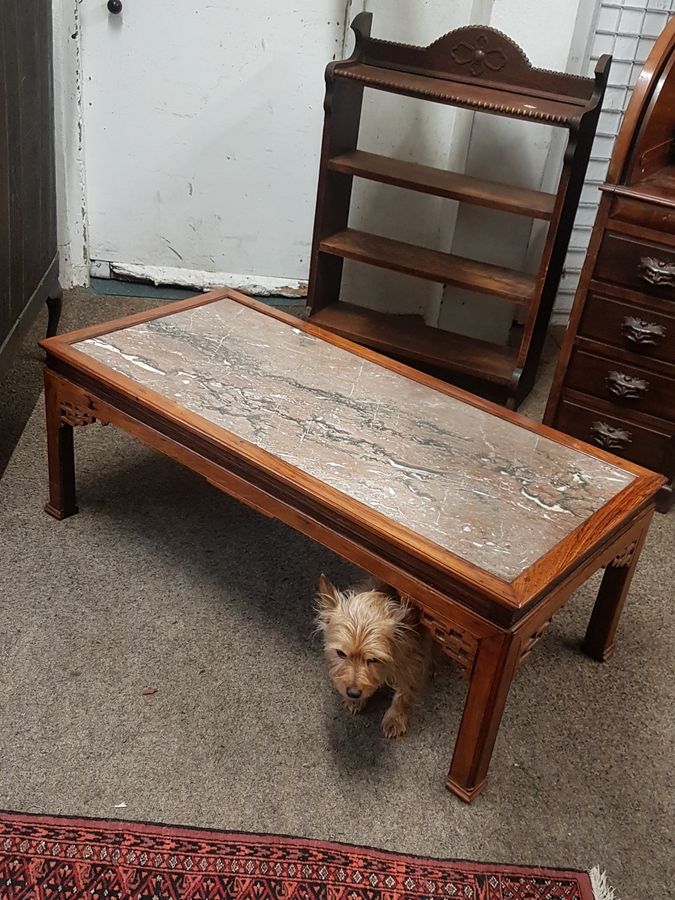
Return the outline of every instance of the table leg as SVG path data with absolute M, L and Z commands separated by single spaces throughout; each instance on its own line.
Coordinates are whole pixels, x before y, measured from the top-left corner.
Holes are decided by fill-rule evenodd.
M 484 786 L 494 745 L 511 684 L 518 665 L 520 642 L 514 635 L 500 633 L 481 640 L 473 667 L 468 693 L 450 768 L 447 779 L 447 787 L 464 800 L 470 803 Z
M 49 500 L 44 510 L 57 519 L 61 520 L 77 513 L 75 490 L 75 477 L 73 431 L 73 426 L 65 423 L 62 418 L 57 386 L 50 372 L 45 370 L 45 396 L 47 431 L 49 482 Z
M 606 568 L 596 600 L 584 640 L 581 646 L 582 651 L 599 662 L 607 661 L 613 654 L 615 636 L 621 614 L 647 533 L 647 526 L 633 546 L 610 563 Z
M 46 299 L 46 303 L 48 310 L 48 323 L 46 335 L 47 338 L 55 336 L 57 332 L 62 310 L 63 298 L 63 291 L 57 279 L 51 289 Z

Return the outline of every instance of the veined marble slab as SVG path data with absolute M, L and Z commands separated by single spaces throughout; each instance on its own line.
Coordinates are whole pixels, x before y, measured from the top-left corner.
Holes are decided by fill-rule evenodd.
M 243 439 L 263 449 L 506 581 L 513 580 L 633 480 L 633 474 L 493 416 L 233 301 L 222 300 L 78 343 L 77 349 Z

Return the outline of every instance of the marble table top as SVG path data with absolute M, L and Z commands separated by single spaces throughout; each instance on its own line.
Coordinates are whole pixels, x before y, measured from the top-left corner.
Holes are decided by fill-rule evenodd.
M 76 343 L 75 348 L 231 433 L 268 452 L 509 583 L 634 480 L 635 475 L 590 455 L 567 447 L 366 360 L 281 321 L 225 299 Z

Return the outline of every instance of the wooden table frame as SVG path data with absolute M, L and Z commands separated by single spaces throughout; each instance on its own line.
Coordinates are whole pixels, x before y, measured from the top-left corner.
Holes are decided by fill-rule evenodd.
M 444 383 L 227 289 L 42 341 L 47 357 L 45 376 L 50 498 L 45 511 L 60 520 L 76 513 L 73 429 L 96 422 L 113 424 L 204 477 L 210 484 L 262 513 L 278 519 L 409 595 L 422 611 L 423 621 L 448 657 L 456 661 L 470 685 L 447 779 L 447 786 L 468 803 L 482 790 L 510 686 L 518 669 L 569 596 L 600 567 L 607 567 L 581 649 L 594 659 L 605 662 L 612 654 L 616 629 L 654 509 L 654 500 L 664 478 Z M 134 382 L 71 346 L 78 342 L 226 298 L 236 301 L 412 379 L 560 443 L 609 462 L 635 474 L 635 480 L 511 583 L 507 582 L 450 553 L 324 483 Z

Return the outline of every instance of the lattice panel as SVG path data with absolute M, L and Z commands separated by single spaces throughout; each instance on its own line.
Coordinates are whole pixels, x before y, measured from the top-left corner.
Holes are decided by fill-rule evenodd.
M 443 652 L 459 666 L 463 677 L 468 679 L 471 674 L 478 646 L 478 641 L 472 634 L 458 626 L 456 628 L 446 625 L 442 625 L 427 615 L 423 615 L 422 622 L 429 630 L 432 636 Z
M 97 418 L 91 409 L 84 408 L 72 402 L 63 400 L 60 404 L 60 413 L 61 421 L 65 424 L 74 427 L 86 426 L 94 423 L 98 421 L 100 425 L 107 425 L 108 423 Z

